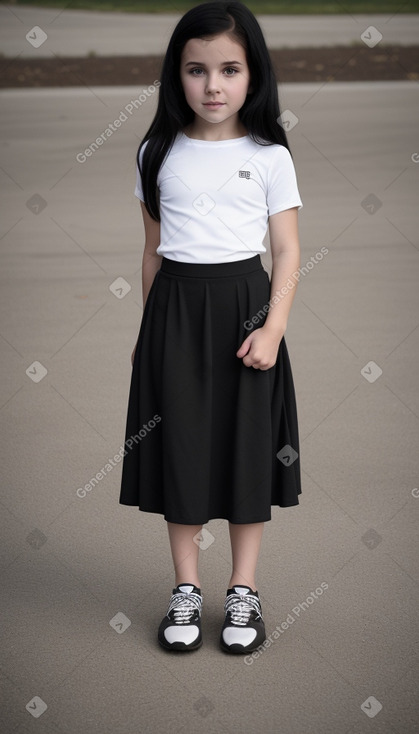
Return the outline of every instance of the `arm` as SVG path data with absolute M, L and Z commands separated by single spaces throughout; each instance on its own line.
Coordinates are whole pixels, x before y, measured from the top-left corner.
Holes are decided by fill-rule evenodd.
M 160 268 L 162 257 L 157 255 L 156 251 L 160 243 L 160 223 L 152 219 L 148 213 L 143 202 L 141 201 L 141 207 L 145 233 L 145 244 L 142 262 L 142 279 L 143 307 L 144 309 L 155 275 Z M 131 355 L 131 364 L 133 364 L 137 343 Z
M 269 229 L 272 257 L 272 271 L 269 310 L 263 327 L 253 330 L 244 341 L 237 353 L 238 358 L 242 358 L 245 365 L 264 370 L 271 368 L 276 362 L 280 342 L 286 330 L 289 314 L 296 290 L 296 281 L 293 288 L 286 285 L 298 269 L 300 262 L 300 252 L 298 232 L 298 208 L 294 207 L 277 213 L 269 217 Z
M 143 202 L 141 202 L 142 211 L 145 233 L 145 244 L 142 262 L 142 278 L 143 308 L 144 308 L 155 276 L 161 265 L 162 257 L 157 255 L 156 251 L 160 243 L 160 223 L 152 219 L 148 213 Z

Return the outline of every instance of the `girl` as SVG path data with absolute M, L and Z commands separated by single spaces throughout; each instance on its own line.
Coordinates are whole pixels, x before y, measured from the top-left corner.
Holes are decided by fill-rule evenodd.
M 301 491 L 297 418 L 293 381 L 284 335 L 296 285 L 292 278 L 299 266 L 297 211 L 302 206 L 285 132 L 281 125 L 276 81 L 262 32 L 253 14 L 240 1 L 203 3 L 187 12 L 174 29 L 163 64 L 157 113 L 139 148 L 136 195 L 140 199 L 145 230 L 145 246 L 142 268 L 144 311 L 139 337 L 132 356 L 133 370 L 129 397 L 120 503 L 163 515 L 167 523 L 176 584 L 157 634 L 160 645 L 171 650 L 194 650 L 202 644 L 201 625 L 202 594 L 198 571 L 199 549 L 206 537 L 201 535 L 202 525 L 215 517 L 228 520 L 232 554 L 232 573 L 228 584 L 220 642 L 222 649 L 231 653 L 247 653 L 257 648 L 266 638 L 255 573 L 265 521 L 271 520 L 271 505 L 286 507 L 298 504 Z M 273 264 L 271 282 L 261 263 L 260 254 L 267 252 L 262 242 L 268 223 Z

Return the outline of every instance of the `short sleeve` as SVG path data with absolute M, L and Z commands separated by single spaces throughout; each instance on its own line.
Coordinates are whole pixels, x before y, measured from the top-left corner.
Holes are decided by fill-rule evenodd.
M 268 188 L 267 193 L 268 215 L 270 216 L 281 211 L 298 206 L 298 210 L 303 207 L 298 188 L 295 169 L 291 155 L 288 149 L 284 146 L 278 144 L 272 152 L 268 176 Z
M 144 202 L 144 198 L 142 184 L 141 177 L 138 166 L 138 160 L 136 160 L 136 183 L 134 191 L 135 196 Z M 141 148 L 140 157 L 140 162 L 142 163 L 143 156 L 145 148 L 147 144 L 147 143 Z

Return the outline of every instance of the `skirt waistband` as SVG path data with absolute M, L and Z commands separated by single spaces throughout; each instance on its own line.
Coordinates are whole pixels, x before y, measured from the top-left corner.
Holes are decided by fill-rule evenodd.
M 163 257 L 161 265 L 161 271 L 168 274 L 183 277 L 206 278 L 231 277 L 242 275 L 246 275 L 256 271 L 260 271 L 263 267 L 261 261 L 260 254 L 247 259 L 232 262 L 200 264 L 202 263 L 188 263 L 176 261 Z

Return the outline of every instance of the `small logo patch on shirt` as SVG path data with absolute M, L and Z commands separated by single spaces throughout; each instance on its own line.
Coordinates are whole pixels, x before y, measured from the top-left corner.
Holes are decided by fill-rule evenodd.
M 239 170 L 239 177 L 243 178 L 250 179 L 250 171 L 244 170 Z

